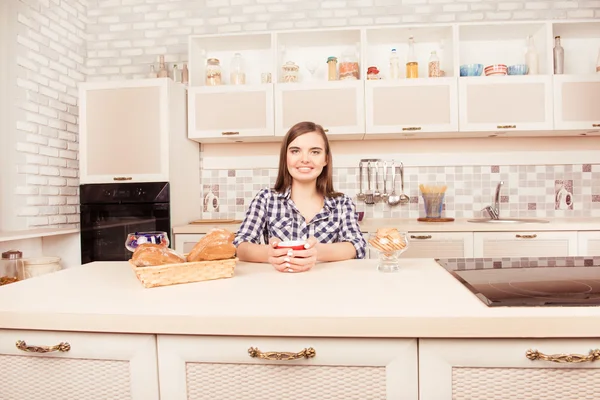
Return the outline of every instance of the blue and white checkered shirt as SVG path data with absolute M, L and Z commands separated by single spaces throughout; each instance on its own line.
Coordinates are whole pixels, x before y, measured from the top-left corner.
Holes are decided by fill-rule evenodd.
M 343 194 L 337 197 L 326 197 L 323 209 L 307 224 L 304 218 L 298 210 L 290 197 L 291 189 L 289 188 L 283 193 L 278 193 L 270 189 L 262 189 L 251 202 L 244 220 L 239 229 L 233 243 L 236 247 L 243 242 L 249 242 L 257 244 L 266 244 L 272 236 L 284 241 L 308 239 L 312 235 L 321 243 L 351 242 L 356 250 L 356 258 L 364 259 L 366 251 L 366 242 L 360 230 L 355 206 L 351 198 Z

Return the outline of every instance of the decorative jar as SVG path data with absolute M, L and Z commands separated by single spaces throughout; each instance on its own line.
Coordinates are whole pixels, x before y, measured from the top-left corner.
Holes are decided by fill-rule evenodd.
M 282 67 L 282 81 L 288 83 L 294 82 L 298 82 L 299 69 L 298 65 L 291 61 L 287 61 Z
M 208 86 L 216 86 L 221 85 L 222 72 L 221 71 L 220 61 L 215 58 L 210 58 L 207 60 L 206 71 L 206 79 L 205 84 Z

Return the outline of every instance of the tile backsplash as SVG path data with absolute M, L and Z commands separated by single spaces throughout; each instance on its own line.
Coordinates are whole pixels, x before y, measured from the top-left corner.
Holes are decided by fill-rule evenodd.
M 481 210 L 492 203 L 497 183 L 504 180 L 500 198 L 500 216 L 505 217 L 600 217 L 600 164 L 581 164 L 576 165 L 505 166 L 499 165 L 475 166 L 415 167 L 405 166 L 405 192 L 410 198 L 409 204 L 393 206 L 381 203 L 367 205 L 355 199 L 359 189 L 358 168 L 333 168 L 333 179 L 335 189 L 353 197 L 358 211 L 365 211 L 365 218 L 416 218 L 424 216 L 423 201 L 419 194 L 419 184 L 447 184 L 443 217 L 467 218 L 483 216 Z M 260 188 L 273 187 L 277 174 L 277 169 L 201 170 L 203 205 L 202 218 L 228 218 L 243 219 L 248 206 Z M 400 176 L 396 175 L 396 192 L 400 194 Z M 391 193 L 391 173 L 389 173 L 387 189 Z M 379 191 L 383 192 L 383 181 L 380 173 Z M 363 179 L 363 193 L 367 188 L 366 175 Z

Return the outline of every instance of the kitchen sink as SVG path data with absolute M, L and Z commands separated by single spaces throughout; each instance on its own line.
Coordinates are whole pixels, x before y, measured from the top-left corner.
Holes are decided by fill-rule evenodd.
M 492 219 L 483 218 L 479 219 L 474 219 L 468 220 L 468 222 L 475 223 L 484 223 L 501 224 L 505 223 L 509 224 L 530 223 L 548 223 L 548 220 L 540 219 L 516 218 L 508 218 Z

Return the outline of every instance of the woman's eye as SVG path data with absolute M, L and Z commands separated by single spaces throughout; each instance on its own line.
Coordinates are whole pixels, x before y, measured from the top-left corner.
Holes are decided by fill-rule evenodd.
M 299 153 L 298 152 L 298 150 L 294 149 L 293 149 L 289 151 L 293 154 Z
M 321 152 L 317 150 L 315 150 L 311 153 L 314 155 L 319 155 Z

